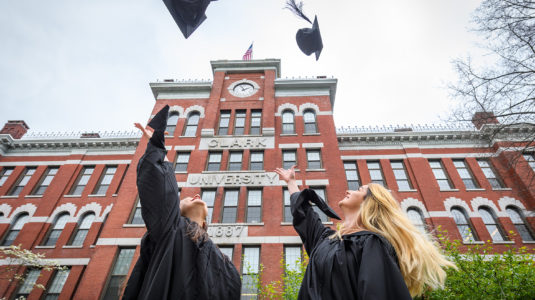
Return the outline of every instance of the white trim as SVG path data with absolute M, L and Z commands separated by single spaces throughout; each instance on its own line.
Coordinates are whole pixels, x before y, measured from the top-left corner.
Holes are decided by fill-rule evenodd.
M 43 264 L 49 263 L 50 264 L 56 264 L 56 263 L 62 266 L 86 265 L 88 265 L 90 261 L 90 258 L 49 258 L 45 259 L 40 259 Z M 21 264 L 20 260 L 10 259 L 0 259 L 0 265 L 4 266 L 5 265 L 19 265 Z
M 174 146 L 174 150 L 177 151 L 191 151 L 195 150 L 195 145 L 176 145 L 178 146 Z
M 486 198 L 481 197 L 477 197 L 471 200 L 471 205 L 475 213 L 479 215 L 479 207 L 484 206 L 485 206 L 493 210 L 495 215 L 498 217 L 508 217 L 507 213 L 504 211 L 499 210 L 497 206 L 494 203 L 494 202 Z
M 68 202 L 70 203 L 65 203 L 55 208 L 55 209 L 49 217 L 46 222 L 47 223 L 51 223 L 55 221 L 56 215 L 61 214 L 59 213 L 67 212 L 71 218 L 68 222 L 76 222 L 76 219 L 72 220 L 73 219 L 77 209 L 77 207 L 75 204 Z
M 291 143 L 289 144 L 280 144 L 279 143 L 278 148 L 283 149 L 295 149 L 300 148 L 300 144 L 298 143 Z
M 429 211 L 429 216 L 432 218 L 439 217 L 443 217 L 452 218 L 452 216 L 450 212 L 446 211 Z
M 430 218 L 430 215 L 425 206 L 422 202 L 417 199 L 409 197 L 409 198 L 404 199 L 400 204 L 401 208 L 406 212 L 411 207 L 415 207 L 419 209 L 422 213 L 424 218 Z
M 312 186 L 325 186 L 329 185 L 329 180 L 327 179 L 314 179 L 310 180 L 305 180 L 305 185 Z
M 129 246 L 135 246 L 140 245 L 141 239 L 142 238 L 99 238 L 97 241 L 96 245 L 98 246 L 103 245 L 110 245 Z
M 0 223 L 5 220 L 9 220 L 8 218 L 10 211 L 11 213 L 12 207 L 12 206 L 6 203 L 2 203 L 1 205 L 0 203 L 0 212 L 4 213 L 3 214 L 3 217 L 0 218 Z
M 342 155 L 341 158 L 343 160 L 355 160 L 360 159 L 364 160 L 381 159 L 401 159 L 417 157 L 423 157 L 428 159 L 451 158 L 460 158 L 473 157 L 477 158 L 482 157 L 489 157 L 494 155 L 488 153 L 448 153 L 434 154 L 412 153 L 406 154 L 394 154 L 390 155 L 386 154 L 370 155 Z M 341 152 L 343 152 L 350 149 L 344 148 L 340 148 Z M 360 147 L 358 150 L 366 149 L 366 147 Z
M 233 237 L 211 238 L 212 242 L 216 244 L 295 244 L 303 243 L 302 242 L 299 236 L 241 236 L 239 237 Z M 140 245 L 141 238 L 99 238 L 96 244 L 98 246 L 106 245 L 129 246 L 135 246 Z
M 186 118 L 188 117 L 190 113 L 195 112 L 193 111 L 199 112 L 200 116 L 200 118 L 204 118 L 205 116 L 205 110 L 203 106 L 197 105 L 194 105 L 190 106 L 185 110 L 183 115 L 178 117 L 181 118 Z
M 113 204 L 114 203 L 110 204 L 105 208 L 100 217 L 97 216 L 94 221 L 95 222 L 103 222 L 105 217 L 110 213 L 112 208 L 113 208 Z
M 305 148 L 323 148 L 324 146 L 324 144 L 322 143 L 302 143 L 302 147 Z
M 452 215 L 451 214 L 451 208 L 455 206 L 463 207 L 468 215 L 469 218 L 476 217 L 480 217 L 479 214 L 474 213 L 466 202 L 458 198 L 454 197 L 448 197 L 443 203 L 446 210 L 450 215 L 452 217 L 454 216 Z
M 315 115 L 317 115 L 320 113 L 320 109 L 319 109 L 318 105 L 317 105 L 313 103 L 307 102 L 309 103 L 304 103 L 299 106 L 299 112 L 302 116 L 304 113 L 304 111 L 309 109 L 313 111 L 314 111 Z
M 29 218 L 28 222 L 37 223 L 45 223 L 47 221 L 48 217 L 44 216 L 34 216 Z
M 102 205 L 96 202 L 92 202 L 88 204 L 87 204 L 80 208 L 77 214 L 76 215 L 76 221 L 77 223 L 78 219 L 86 213 L 89 212 L 93 212 L 95 215 L 95 219 L 99 216 L 102 209 Z
M 13 218 L 13 217 L 17 216 L 21 213 L 23 212 L 27 212 L 28 213 L 30 218 L 32 217 L 35 212 L 37 208 L 34 204 L 28 203 L 18 207 L 12 211 L 9 220 L 10 218 L 10 223 Z
M 184 115 L 184 108 L 182 106 L 176 105 L 172 105 L 169 110 L 169 114 L 174 113 L 174 112 L 178 113 L 179 119 L 180 117 L 180 116 Z M 151 118 L 153 117 L 152 115 Z
M 274 136 L 275 132 L 275 128 L 273 127 L 263 127 L 262 130 L 262 134 L 265 136 Z
M 284 103 L 280 105 L 279 105 L 275 114 L 276 117 L 280 117 L 283 111 L 286 110 L 292 110 L 294 114 L 294 117 L 300 115 L 298 108 L 296 105 L 289 103 Z M 295 124 L 295 120 L 294 118 L 294 122 Z

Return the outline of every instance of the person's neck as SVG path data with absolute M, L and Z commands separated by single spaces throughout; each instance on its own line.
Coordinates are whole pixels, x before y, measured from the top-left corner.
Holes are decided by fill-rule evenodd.
M 345 219 L 342 225 L 343 230 L 345 235 L 351 233 L 365 230 L 362 226 L 362 224 L 359 224 L 358 219 L 359 214 L 359 210 L 356 211 L 344 212 Z
M 202 228 L 204 223 L 204 219 L 200 216 L 188 216 L 188 218 L 192 221 L 196 223 Z

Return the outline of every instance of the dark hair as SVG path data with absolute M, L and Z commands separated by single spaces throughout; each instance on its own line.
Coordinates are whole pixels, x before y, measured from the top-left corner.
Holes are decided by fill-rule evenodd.
M 209 238 L 209 237 L 207 233 L 207 226 L 205 222 L 202 227 L 196 222 L 189 220 L 189 218 L 186 218 L 188 224 L 187 227 L 187 232 L 186 232 L 189 238 L 195 243 L 202 242 Z

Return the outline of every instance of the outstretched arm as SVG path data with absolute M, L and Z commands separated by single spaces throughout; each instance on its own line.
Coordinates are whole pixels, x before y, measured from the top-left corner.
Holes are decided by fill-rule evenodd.
M 141 130 L 143 134 L 143 136 L 149 139 L 152 137 L 153 133 L 153 129 L 149 126 L 144 127 L 139 123 L 134 123 L 135 127 Z M 164 159 L 165 161 L 169 161 L 166 155 Z M 166 136 L 168 133 L 166 130 L 165 132 Z
M 296 182 L 295 177 L 295 165 L 289 169 L 277 168 L 275 171 L 279 176 L 280 179 L 286 182 L 288 186 L 288 190 L 290 194 L 290 195 L 296 192 L 299 192 L 300 190 Z

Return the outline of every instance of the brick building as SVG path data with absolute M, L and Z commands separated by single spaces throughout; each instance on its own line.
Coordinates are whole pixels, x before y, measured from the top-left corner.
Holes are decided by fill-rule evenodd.
M 155 100 L 152 116 L 167 103 L 171 107 L 166 140 L 169 160 L 175 164 L 176 178 L 183 197 L 199 193 L 210 207 L 209 234 L 243 274 L 245 283 L 261 264 L 266 265 L 264 280 L 276 280 L 284 271 L 279 267 L 281 258 L 293 261 L 301 256 L 301 243 L 291 224 L 288 193 L 273 171 L 276 167 L 296 164 L 299 185 L 314 188 L 340 213 L 336 203 L 344 197 L 345 191 L 370 182 L 379 182 L 391 190 L 411 219 L 423 230 L 441 225 L 455 238 L 463 239 L 467 245 L 492 240 L 498 250 L 508 244 L 535 248 L 535 190 L 530 181 L 535 171 L 534 153 L 524 153 L 512 169 L 510 162 L 515 155 L 503 137 L 489 148 L 485 141 L 497 120 L 485 114 L 485 122 L 476 122 L 477 128 L 414 127 L 410 128 L 336 128 L 332 113 L 335 100 L 337 80 L 323 77 L 300 79 L 281 79 L 280 60 L 212 61 L 213 81 L 204 82 L 167 80 L 150 84 Z M 58 272 L 19 269 L 28 272 L 27 282 L 19 285 L 0 280 L 0 296 L 26 295 L 31 299 L 116 299 L 139 254 L 140 239 L 145 231 L 136 190 L 136 166 L 147 145 L 139 133 L 86 133 L 79 135 L 25 134 L 29 127 L 24 121 L 9 121 L 0 134 L 0 245 L 16 244 L 40 252 L 68 267 L 68 271 Z M 505 137 L 515 138 L 530 129 L 515 126 Z M 46 291 L 27 288 L 35 281 L 48 287 Z M 243 294 L 254 294 L 253 290 L 244 287 Z M 334 223 L 325 217 L 325 224 Z

